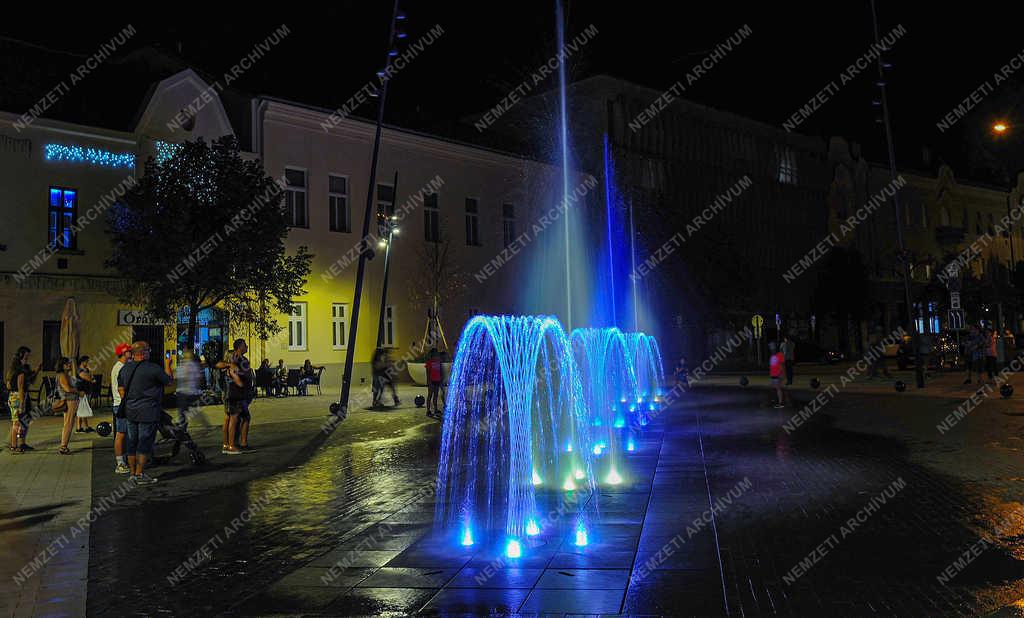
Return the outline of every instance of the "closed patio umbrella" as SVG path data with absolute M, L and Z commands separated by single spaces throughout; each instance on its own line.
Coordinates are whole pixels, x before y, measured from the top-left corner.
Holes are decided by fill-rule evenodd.
M 60 341 L 61 355 L 70 359 L 75 363 L 79 353 L 79 318 L 76 301 L 73 297 L 69 297 L 66 301 L 61 318 Z

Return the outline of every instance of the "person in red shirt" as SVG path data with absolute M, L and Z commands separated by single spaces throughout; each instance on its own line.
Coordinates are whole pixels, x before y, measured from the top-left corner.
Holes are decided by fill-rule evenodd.
M 438 395 L 440 391 L 442 380 L 442 365 L 440 355 L 436 348 L 431 348 L 426 364 L 426 371 L 428 384 L 427 411 L 426 413 L 428 417 L 440 416 L 440 409 L 438 403 Z
M 776 342 L 770 342 L 769 347 L 770 357 L 769 361 L 770 367 L 769 367 L 771 383 L 776 391 L 777 397 L 777 401 L 774 408 L 783 408 L 784 404 L 782 384 L 782 379 L 785 366 L 785 361 L 784 354 L 778 350 Z

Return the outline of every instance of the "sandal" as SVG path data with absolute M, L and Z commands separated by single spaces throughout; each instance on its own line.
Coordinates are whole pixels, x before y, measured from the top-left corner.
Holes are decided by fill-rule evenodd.
M 71 450 L 66 446 L 62 446 L 58 451 L 58 454 L 65 455 L 69 455 L 71 454 Z

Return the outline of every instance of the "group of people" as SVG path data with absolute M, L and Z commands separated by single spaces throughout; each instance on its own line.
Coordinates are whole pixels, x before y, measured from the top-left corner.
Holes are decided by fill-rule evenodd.
M 972 374 L 975 375 L 979 384 L 984 384 L 986 374 L 989 380 L 994 381 L 997 368 L 998 348 L 998 334 L 993 328 L 981 328 L 976 325 L 971 325 L 964 346 L 964 358 L 967 375 L 963 384 L 972 384 Z
M 256 374 L 262 379 L 260 380 L 269 384 L 268 395 L 275 397 L 283 397 L 287 395 L 288 379 L 288 369 L 283 359 L 279 359 L 277 367 L 271 367 L 269 359 L 264 358 Z M 309 385 L 316 383 L 323 367 L 314 366 L 307 358 L 299 371 L 298 381 L 295 387 L 299 395 L 307 395 Z
M 58 454 L 70 454 L 69 445 L 72 433 L 91 433 L 95 431 L 89 424 L 89 420 L 94 414 L 88 397 L 94 392 L 96 380 L 90 368 L 90 356 L 83 355 L 74 360 L 62 356 L 53 368 L 56 372 L 55 391 L 47 402 L 38 402 L 32 406 L 30 387 L 44 367 L 39 363 L 34 370 L 31 365 L 31 349 L 23 345 L 17 349 L 5 374 L 3 385 L 7 394 L 6 403 L 10 412 L 11 420 L 8 448 L 12 454 L 21 454 L 35 450 L 26 440 L 32 420 L 44 413 L 44 403 L 49 403 L 52 412 L 64 413 Z

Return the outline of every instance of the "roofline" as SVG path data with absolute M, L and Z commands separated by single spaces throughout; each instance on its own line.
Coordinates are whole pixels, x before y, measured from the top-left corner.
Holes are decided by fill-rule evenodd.
M 24 128 L 48 131 L 96 139 L 100 139 L 132 145 L 137 145 L 139 141 L 136 133 L 90 125 L 85 125 L 40 117 L 37 117 Z M 8 123 L 13 127 L 23 116 L 6 111 L 0 110 L 0 123 Z

